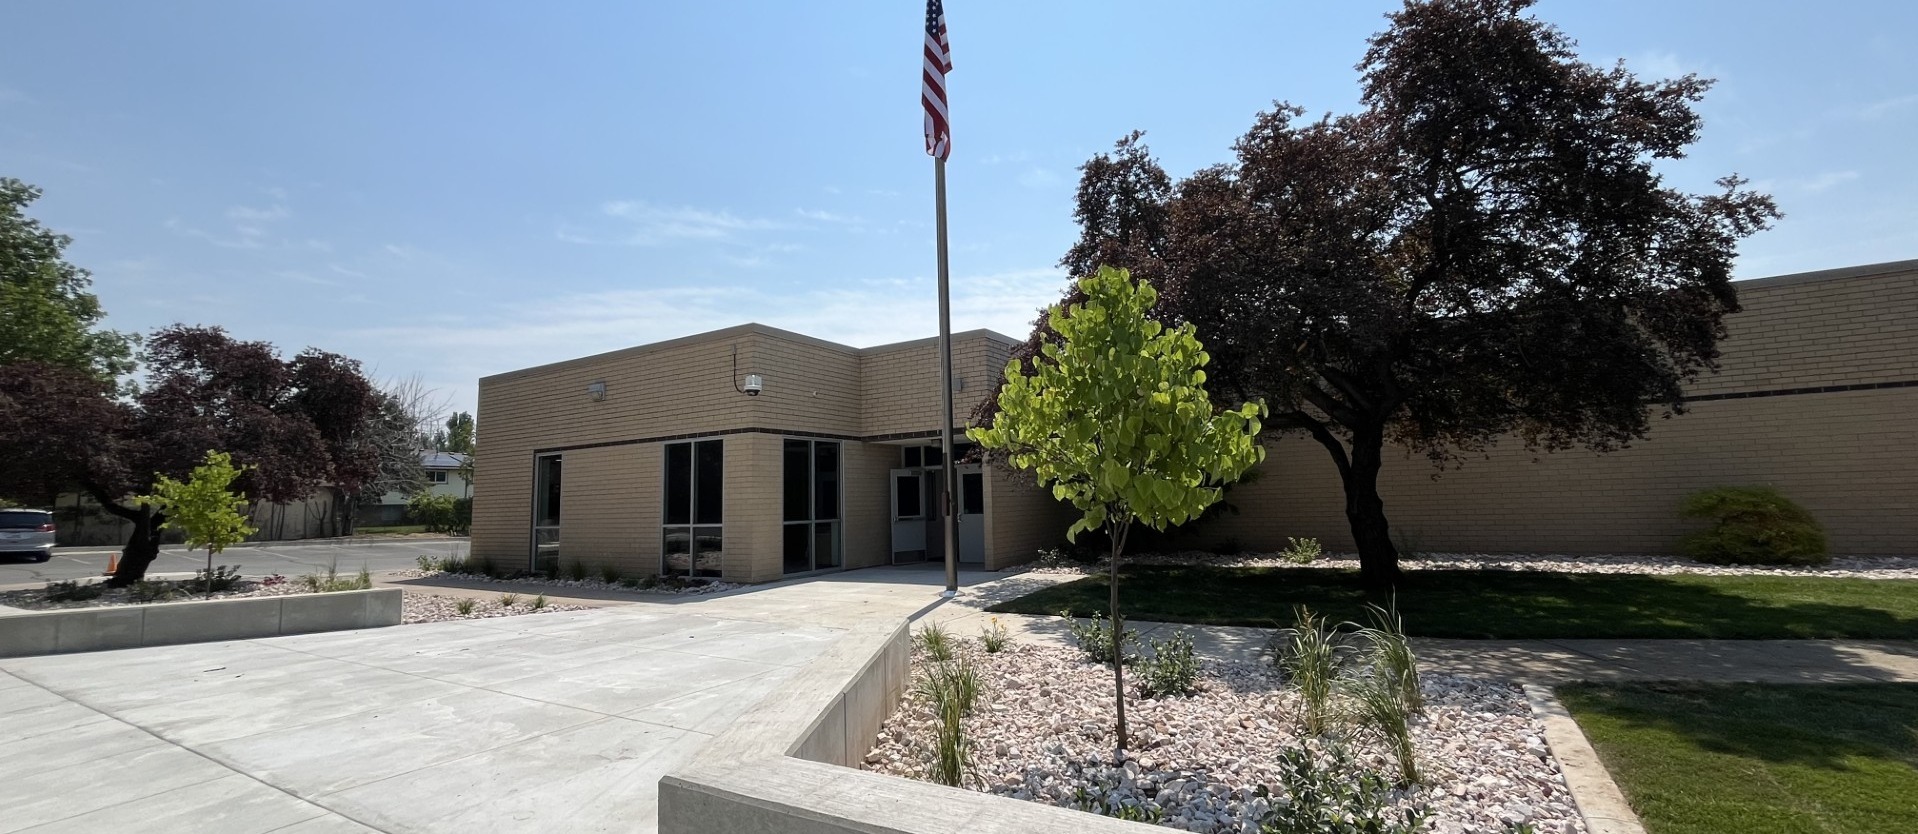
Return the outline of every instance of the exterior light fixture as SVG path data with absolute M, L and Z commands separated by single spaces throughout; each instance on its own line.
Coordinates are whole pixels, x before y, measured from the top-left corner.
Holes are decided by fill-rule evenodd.
M 589 384 L 587 388 L 587 392 L 591 400 L 595 402 L 604 401 L 607 389 L 604 381 L 596 381 Z
M 739 381 L 738 364 L 738 352 L 736 344 L 732 349 L 733 372 L 733 383 L 737 392 L 743 393 L 753 398 L 760 394 L 764 386 L 763 377 L 758 374 L 749 374 L 745 375 L 743 387 Z

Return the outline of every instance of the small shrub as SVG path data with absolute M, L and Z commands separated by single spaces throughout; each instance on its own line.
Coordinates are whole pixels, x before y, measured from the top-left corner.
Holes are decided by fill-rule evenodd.
M 984 650 L 991 655 L 1005 651 L 1009 644 L 1009 635 L 1006 629 L 999 621 L 997 617 L 991 617 L 988 625 L 982 629 L 981 640 Z
M 325 574 L 315 573 L 303 575 L 299 581 L 308 592 L 323 593 L 371 589 L 372 583 L 369 570 L 364 566 L 354 577 L 340 577 L 336 562 L 331 564 Z
M 1122 820 L 1158 824 L 1163 820 L 1164 812 L 1159 808 L 1150 808 L 1136 804 L 1127 804 L 1110 790 L 1119 786 L 1119 779 L 1098 779 L 1098 791 L 1088 791 L 1084 786 L 1074 787 L 1073 807 L 1082 812 L 1091 813 Z
M 1139 683 L 1143 696 L 1150 698 L 1168 695 L 1185 695 L 1193 691 L 1199 669 L 1191 638 L 1185 632 L 1177 632 L 1169 640 L 1161 641 L 1154 639 L 1149 642 L 1153 653 L 1139 662 Z
M 1341 746 L 1330 749 L 1323 767 L 1308 749 L 1292 748 L 1279 754 L 1278 793 L 1271 810 L 1259 823 L 1259 834 L 1418 834 L 1431 816 L 1425 805 L 1396 811 L 1391 783 L 1380 774 L 1357 765 Z M 1259 797 L 1271 796 L 1263 784 L 1256 790 Z
M 929 624 L 921 628 L 917 638 L 920 646 L 926 653 L 931 660 L 941 662 L 951 660 L 953 656 L 953 650 L 949 636 L 938 624 Z
M 172 598 L 176 592 L 174 584 L 163 580 L 141 580 L 128 587 L 128 596 L 131 601 L 138 603 L 150 603 L 164 601 Z
M 235 590 L 242 579 L 237 566 L 218 565 L 210 572 L 205 569 L 198 570 L 194 579 L 190 584 L 196 591 L 222 592 Z
M 530 604 L 530 608 L 535 611 L 542 610 L 549 604 L 548 599 L 545 594 L 541 593 L 533 598 Z
M 1117 658 L 1123 657 L 1123 662 L 1129 665 L 1136 659 L 1128 649 L 1136 643 L 1137 633 L 1131 629 L 1125 629 L 1120 637 L 1120 648 L 1115 650 L 1111 626 L 1102 614 L 1096 613 L 1083 622 L 1077 620 L 1069 609 L 1060 612 L 1059 616 L 1065 619 L 1068 631 L 1079 648 L 1092 663 L 1110 664 Z
M 1313 735 L 1323 734 L 1330 727 L 1335 714 L 1333 699 L 1340 674 L 1351 649 L 1341 644 L 1337 628 L 1303 607 L 1296 610 L 1296 621 L 1293 627 L 1280 630 L 1275 636 L 1272 648 L 1275 663 L 1284 673 L 1287 683 L 1297 690 L 1301 699 L 1306 730 Z
M 473 613 L 477 605 L 477 600 L 470 598 L 460 598 L 455 603 L 455 609 L 458 614 L 462 616 L 467 616 Z
M 622 579 L 622 572 L 618 566 L 609 563 L 601 565 L 600 572 L 601 581 L 608 585 L 616 585 L 621 583 Z
M 578 582 L 585 581 L 589 575 L 589 571 L 587 566 L 583 561 L 575 560 L 568 564 L 566 570 L 568 579 Z
M 512 608 L 519 602 L 519 595 L 512 593 L 504 593 L 497 599 L 502 608 Z
M 1321 543 L 1315 538 L 1287 538 L 1288 545 L 1280 554 L 1283 560 L 1290 563 L 1303 565 L 1312 563 L 1318 560 L 1323 554 Z
M 80 583 L 70 580 L 46 582 L 45 599 L 51 602 L 72 602 L 85 601 L 99 598 L 104 592 L 104 587 L 98 583 Z
M 1698 492 L 1688 497 L 1680 509 L 1684 517 L 1709 521 L 1711 526 L 1686 536 L 1682 545 L 1691 559 L 1710 564 L 1765 565 L 1821 565 L 1830 561 L 1824 529 L 1809 512 L 1771 487 L 1721 487 Z
M 416 522 L 425 525 L 427 532 L 438 533 L 455 532 L 458 526 L 457 513 L 457 499 L 449 495 L 434 494 L 429 490 L 420 490 L 409 497 L 406 506 L 406 514 Z
M 423 554 L 416 557 L 416 561 L 419 570 L 423 573 L 444 572 L 444 560 L 428 554 Z

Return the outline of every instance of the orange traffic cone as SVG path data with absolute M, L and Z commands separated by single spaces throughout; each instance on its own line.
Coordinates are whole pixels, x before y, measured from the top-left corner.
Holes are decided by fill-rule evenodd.
M 113 552 L 110 556 L 109 562 L 103 575 L 107 576 L 111 576 L 117 572 L 117 567 L 120 556 L 120 552 Z

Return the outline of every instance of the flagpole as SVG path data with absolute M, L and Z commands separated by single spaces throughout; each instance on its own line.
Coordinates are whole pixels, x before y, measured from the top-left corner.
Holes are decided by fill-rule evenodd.
M 936 241 L 938 289 L 939 342 L 942 372 L 942 386 L 940 426 L 944 487 L 943 526 L 946 588 L 942 595 L 948 597 L 956 596 L 958 586 L 957 563 L 958 538 L 957 525 L 958 482 L 953 433 L 954 387 L 951 333 L 946 194 L 945 158 L 935 156 Z

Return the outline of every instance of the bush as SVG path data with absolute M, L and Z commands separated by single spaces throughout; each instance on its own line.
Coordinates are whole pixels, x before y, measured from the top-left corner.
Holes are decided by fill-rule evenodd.
M 199 591 L 223 592 L 235 590 L 242 579 L 237 566 L 218 565 L 211 573 L 209 586 L 209 573 L 206 569 L 196 570 L 196 578 L 189 584 L 193 589 Z
M 1295 564 L 1310 564 L 1320 558 L 1323 552 L 1321 544 L 1316 538 L 1288 538 L 1288 545 L 1280 554 L 1285 561 Z
M 1149 698 L 1167 695 L 1184 695 L 1192 692 L 1197 679 L 1198 667 L 1191 638 L 1185 632 L 1177 632 L 1167 641 L 1150 640 L 1152 654 L 1139 662 L 1140 686 L 1143 696 Z
M 1395 811 L 1392 784 L 1380 774 L 1360 766 L 1339 746 L 1330 749 L 1323 767 L 1308 749 L 1290 748 L 1279 755 L 1278 801 L 1272 803 L 1273 810 L 1259 823 L 1259 834 L 1415 834 L 1423 829 L 1431 813 L 1425 806 Z M 1257 790 L 1262 798 L 1269 794 L 1263 784 Z
M 70 580 L 48 581 L 45 590 L 45 600 L 52 602 L 74 602 L 92 600 L 100 597 L 104 592 L 104 586 L 98 583 L 80 583 Z
M 427 489 L 409 496 L 406 507 L 407 516 L 417 523 L 425 526 L 427 532 L 465 535 L 470 531 L 471 519 L 471 498 L 457 498 L 447 495 L 435 494 Z
M 1688 497 L 1680 509 L 1684 517 L 1709 521 L 1711 526 L 1687 536 L 1683 544 L 1686 554 L 1698 562 L 1732 565 L 1821 565 L 1830 561 L 1824 529 L 1809 512 L 1770 487 L 1721 487 L 1698 492 Z
M 1103 615 L 1096 613 L 1084 622 L 1078 621 L 1070 610 L 1064 610 L 1058 615 L 1065 620 L 1068 630 L 1079 648 L 1092 663 L 1111 664 L 1115 658 L 1123 656 L 1126 664 L 1132 663 L 1136 658 L 1122 649 L 1136 644 L 1137 633 L 1131 629 L 1125 629 L 1119 641 L 1122 645 L 1118 651 L 1114 649 L 1111 626 Z
M 941 662 L 951 660 L 953 656 L 953 648 L 948 634 L 938 624 L 929 624 L 922 627 L 916 638 L 920 646 L 931 660 Z
M 175 587 L 173 583 L 161 580 L 141 580 L 128 587 L 128 595 L 130 600 L 137 603 L 149 603 L 163 601 L 170 599 L 175 595 Z

